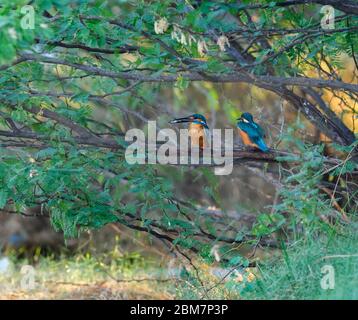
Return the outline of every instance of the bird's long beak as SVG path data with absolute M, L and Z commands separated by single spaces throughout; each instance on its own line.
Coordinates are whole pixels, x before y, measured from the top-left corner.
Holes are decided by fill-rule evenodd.
M 182 118 L 177 118 L 170 121 L 168 122 L 171 124 L 184 123 L 193 122 L 194 118 L 192 117 L 184 117 Z

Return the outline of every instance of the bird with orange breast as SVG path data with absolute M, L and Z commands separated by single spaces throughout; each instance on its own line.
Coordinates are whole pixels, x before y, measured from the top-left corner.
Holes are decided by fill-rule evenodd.
M 207 123 L 206 119 L 203 115 L 199 114 L 193 114 L 186 117 L 173 119 L 169 123 L 173 124 L 182 123 L 189 123 L 188 132 L 189 130 L 189 135 L 191 139 L 191 146 L 199 146 L 200 149 L 202 149 L 209 146 L 210 136 L 210 132 Z
M 267 146 L 264 140 L 265 135 L 264 131 L 258 124 L 254 122 L 253 117 L 249 112 L 244 112 L 238 120 L 237 125 L 239 133 L 244 144 L 245 145 L 261 150 L 263 152 L 267 152 L 270 150 Z

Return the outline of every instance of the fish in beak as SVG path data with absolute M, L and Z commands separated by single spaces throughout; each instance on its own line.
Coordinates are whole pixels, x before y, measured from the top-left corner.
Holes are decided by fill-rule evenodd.
M 184 123 L 193 122 L 195 120 L 194 117 L 190 116 L 189 117 L 177 118 L 170 121 L 168 122 L 171 124 Z

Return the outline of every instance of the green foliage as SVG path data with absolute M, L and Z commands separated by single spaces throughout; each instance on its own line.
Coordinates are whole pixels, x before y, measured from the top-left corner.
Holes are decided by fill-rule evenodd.
M 294 125 L 289 127 L 287 134 L 283 138 L 283 142 L 290 146 L 290 148 L 298 152 L 291 155 L 278 157 L 282 161 L 293 161 L 297 163 L 297 166 L 290 169 L 290 174 L 283 180 L 283 184 L 278 193 L 280 201 L 272 207 L 270 213 L 260 214 L 252 231 L 256 236 L 267 236 L 280 230 L 284 230 L 289 239 L 293 236 L 293 240 L 298 240 L 308 232 L 329 232 L 335 226 L 328 223 L 334 216 L 339 222 L 342 213 L 335 210 L 332 204 L 332 199 L 328 197 L 326 193 L 322 191 L 322 181 L 325 175 L 329 172 L 333 179 L 345 174 L 352 172 L 356 169 L 356 164 L 353 159 L 343 161 L 332 168 L 325 166 L 325 158 L 322 153 L 324 145 L 312 145 L 301 141 L 295 134 L 299 129 L 304 129 L 303 123 L 298 122 Z M 354 150 L 356 143 L 348 147 L 337 147 L 339 150 L 348 152 Z
M 251 290 L 246 290 L 241 292 L 242 299 L 284 299 L 344 299 L 355 300 L 358 298 L 356 289 L 358 282 L 357 274 L 358 258 L 356 253 L 357 231 L 355 227 L 349 227 L 344 235 L 333 232 L 327 236 L 318 238 L 310 233 L 306 234 L 305 239 L 302 239 L 286 249 L 286 259 L 282 256 L 273 258 L 264 263 L 260 264 L 256 274 L 258 278 L 251 285 Z M 321 269 L 327 265 L 333 267 L 335 284 L 333 289 L 324 289 L 321 285 L 322 280 L 326 273 Z
M 35 12 L 35 29 L 21 29 L 22 8 L 28 1 L 18 0 L 2 3 L 0 9 L 0 130 L 13 133 L 16 144 L 26 143 L 24 147 L 14 146 L 17 151 L 6 147 L 6 143 L 12 143 L 13 139 L 4 139 L 4 148 L 0 147 L 0 207 L 21 213 L 34 206 L 41 206 L 41 213 L 48 213 L 56 230 L 63 231 L 66 238 L 78 236 L 80 232 L 114 222 L 120 223 L 155 236 L 167 235 L 173 244 L 191 250 L 207 262 L 214 262 L 211 247 L 222 237 L 231 248 L 222 247 L 225 265 L 248 264 L 237 250 L 230 251 L 233 245 L 245 241 L 244 232 L 232 231 L 227 217 L 222 221 L 205 213 L 202 205 L 209 203 L 224 207 L 217 180 L 209 170 L 169 170 L 156 166 L 129 165 L 125 160 L 123 149 L 104 147 L 97 143 L 100 138 L 116 141 L 124 147 L 123 132 L 134 127 L 145 127 L 148 119 L 158 119 L 158 123 L 167 123 L 168 114 L 194 110 L 210 112 L 222 111 L 219 116 L 231 121 L 244 110 L 221 94 L 222 90 L 213 84 L 217 77 L 235 75 L 237 71 L 227 47 L 221 48 L 213 33 L 230 38 L 249 39 L 252 34 L 263 40 L 273 30 L 282 36 L 270 36 L 271 48 L 247 46 L 247 54 L 251 56 L 253 66 L 248 75 L 267 75 L 269 70 L 280 76 L 305 75 L 306 70 L 314 71 L 323 53 L 331 58 L 333 66 L 338 66 L 343 52 L 353 56 L 356 34 L 349 32 L 326 34 L 320 31 L 303 41 L 298 41 L 302 35 L 281 30 L 305 28 L 312 32 L 320 22 L 321 16 L 315 6 L 309 6 L 307 15 L 292 9 L 277 8 L 274 1 L 252 2 L 269 5 L 255 14 L 255 21 L 249 21 L 244 9 L 251 5 L 252 1 L 200 1 L 196 7 L 189 1 L 68 1 L 50 0 L 32 1 Z M 323 224 L 320 217 L 332 214 L 331 202 L 317 187 L 323 175 L 322 146 L 309 146 L 290 135 L 285 140 L 299 151 L 299 156 L 281 158 L 300 163 L 283 182 L 279 204 L 275 205 L 271 213 L 262 214 L 249 235 L 251 241 L 284 229 L 297 237 L 303 230 Z M 196 199 L 194 191 L 187 202 L 177 198 L 176 182 L 188 185 L 196 184 L 203 199 Z M 336 178 L 354 170 L 354 164 L 349 160 L 329 173 Z M 187 70 L 213 81 L 199 85 L 190 83 L 186 76 Z M 189 93 L 195 90 L 204 97 L 204 103 L 191 101 Z M 227 18 L 228 13 L 238 17 L 245 23 L 244 27 Z M 143 77 L 150 77 L 158 83 L 148 85 L 141 82 Z M 168 25 L 159 30 L 154 26 L 165 18 Z M 17 60 L 22 55 L 34 54 L 28 61 Z M 343 20 L 336 23 L 336 28 L 346 27 L 347 21 Z M 355 26 L 358 22 L 352 17 L 349 21 L 349 26 Z M 172 104 L 173 108 L 164 106 L 163 97 Z M 169 79 L 174 83 L 166 84 L 164 79 Z M 29 135 L 23 137 L 18 135 L 24 132 Z M 297 40 L 297 46 L 289 46 Z

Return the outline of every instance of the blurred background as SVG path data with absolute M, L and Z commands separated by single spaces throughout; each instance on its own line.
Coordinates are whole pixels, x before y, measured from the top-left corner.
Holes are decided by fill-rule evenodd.
M 0 49 L 0 70 L 5 70 L 0 82 L 1 117 L 15 121 L 15 133 L 24 129 L 49 136 L 56 153 L 40 153 L 48 145 L 30 146 L 19 150 L 16 146 L 4 147 L 2 153 L 24 165 L 27 176 L 13 187 L 11 197 L 6 198 L 0 212 L 0 298 L 10 299 L 23 298 L 106 299 L 237 298 L 248 289 L 210 286 L 211 294 L 207 292 L 201 278 L 211 284 L 225 277 L 226 268 L 220 260 L 224 250 L 232 266 L 252 257 L 258 260 L 282 255 L 277 240 L 286 230 L 272 233 L 273 246 L 261 247 L 252 240 L 249 245 L 240 243 L 245 234 L 253 229 L 260 215 L 274 216 L 282 201 L 285 177 L 298 171 L 285 165 L 251 161 L 239 163 L 229 176 L 216 176 L 210 167 L 170 166 L 155 165 L 144 169 L 121 166 L 122 154 L 111 149 L 92 148 L 82 154 L 75 148 L 63 153 L 65 143 L 56 145 L 56 138 L 72 137 L 63 124 L 49 121 L 42 111 L 50 110 L 80 125 L 101 138 L 119 138 L 132 128 L 146 129 L 148 120 L 156 120 L 159 128 L 173 128 L 167 121 L 195 113 L 204 114 L 210 128 L 236 128 L 237 118 L 244 112 L 250 112 L 266 132 L 268 147 L 290 153 L 301 152 L 293 139 L 311 146 L 322 145 L 322 154 L 330 159 L 344 162 L 346 154 L 332 147 L 332 141 L 286 100 L 273 92 L 248 83 L 217 83 L 206 81 L 188 82 L 184 81 L 168 82 L 132 82 L 89 74 L 67 65 L 30 60 L 18 65 L 14 61 L 20 52 L 40 54 L 47 59 L 56 58 L 118 72 L 155 72 L 180 73 L 181 63 L 161 51 L 140 33 L 129 28 L 117 29 L 101 21 L 84 22 L 83 15 L 98 15 L 107 18 L 114 16 L 165 41 L 182 54 L 208 64 L 209 73 L 231 61 L 211 43 L 203 58 L 195 46 L 191 48 L 175 41 L 169 32 L 159 33 L 154 26 L 168 12 L 168 20 L 178 24 L 183 16 L 187 16 L 182 27 L 189 34 L 191 23 L 200 29 L 200 17 L 191 17 L 186 1 L 173 5 L 169 2 L 114 1 L 81 1 L 71 6 L 66 2 L 42 1 L 34 4 L 42 13 L 40 26 L 30 36 L 9 18 L 13 9 L 10 4 L 0 6 L 0 27 L 2 17 L 7 29 L 0 34 L 9 47 Z M 352 58 L 354 52 L 337 52 L 337 56 L 330 56 L 332 45 L 323 34 L 324 42 L 322 52 L 313 50 L 315 40 L 302 45 L 302 52 L 290 52 L 269 62 L 266 69 L 252 70 L 252 75 L 273 69 L 279 75 L 334 79 L 357 84 L 357 66 Z M 314 6 L 288 9 L 280 7 L 278 15 L 250 8 L 251 22 L 242 18 L 240 26 L 260 28 L 266 32 L 276 28 L 304 27 L 306 22 L 321 18 L 318 9 Z M 319 93 L 328 107 L 354 134 L 358 133 L 356 100 L 346 92 L 318 88 Z M 322 203 L 338 212 L 356 213 L 355 192 L 344 194 L 347 180 L 339 183 L 341 171 L 338 178 L 325 174 L 322 179 L 327 188 L 319 191 L 324 197 Z M 233 44 L 247 46 L 247 50 L 254 58 L 261 59 L 261 35 L 249 42 L 251 35 L 234 34 L 230 30 L 226 33 Z M 157 198 L 146 195 L 158 185 L 141 185 L 146 178 L 164 188 L 163 194 L 171 196 L 188 211 L 165 207 Z M 257 267 L 249 262 L 233 276 L 234 282 L 249 284 L 256 278 Z M 153 222 L 163 222 L 162 234 L 173 234 L 170 223 L 182 231 L 174 241 L 154 236 L 146 229 Z M 192 246 L 184 241 L 192 236 L 194 245 L 208 233 L 236 240 L 222 243 L 215 238 L 205 238 L 195 257 L 187 255 Z M 23 283 L 27 271 L 21 272 L 22 265 L 33 266 L 41 283 L 34 289 L 26 290 L 32 281 Z M 260 5 L 259 1 L 213 1 L 209 11 L 214 14 L 218 5 Z M 60 171 L 67 166 L 79 169 L 60 186 Z M 48 188 L 50 196 L 41 189 L 39 203 L 30 197 L 36 192 L 34 180 Z M 277 49 L 291 40 L 274 35 L 268 41 Z M 208 231 L 192 235 L 189 230 L 191 225 L 199 221 Z M 126 222 L 112 222 L 105 214 L 114 212 Z M 297 194 L 297 201 L 306 202 L 316 194 Z M 9 122 L 3 121 L 0 130 L 14 132 Z M 206 12 L 205 2 L 193 1 L 192 5 Z M 40 108 L 39 112 L 25 112 L 26 107 L 33 104 Z M 208 38 L 207 32 L 194 29 L 193 35 Z M 136 47 L 122 52 L 112 51 L 124 45 Z M 95 171 L 102 160 L 106 167 L 99 175 Z M 82 201 L 79 208 L 68 205 L 73 199 Z M 236 146 L 243 146 L 238 133 L 234 137 Z M 16 140 L 4 136 L 0 142 L 6 144 Z M 290 88 L 293 92 L 306 97 L 298 87 Z M 88 195 L 87 204 L 77 195 L 82 193 Z M 112 208 L 101 207 L 103 199 L 107 200 Z M 47 170 L 57 171 L 58 176 L 46 175 Z M 303 230 L 300 224 L 293 232 L 295 236 Z M 96 52 L 103 47 L 111 53 Z M 84 215 L 77 219 L 72 217 L 79 212 Z M 17 6 L 25 5 L 25 1 L 18 1 Z M 226 15 L 220 15 L 223 26 Z M 131 190 L 141 186 L 140 193 Z M 357 186 L 353 173 L 352 185 Z M 297 210 L 293 203 L 288 209 Z M 258 50 L 253 44 L 258 40 Z M 318 239 L 315 232 L 312 241 Z

